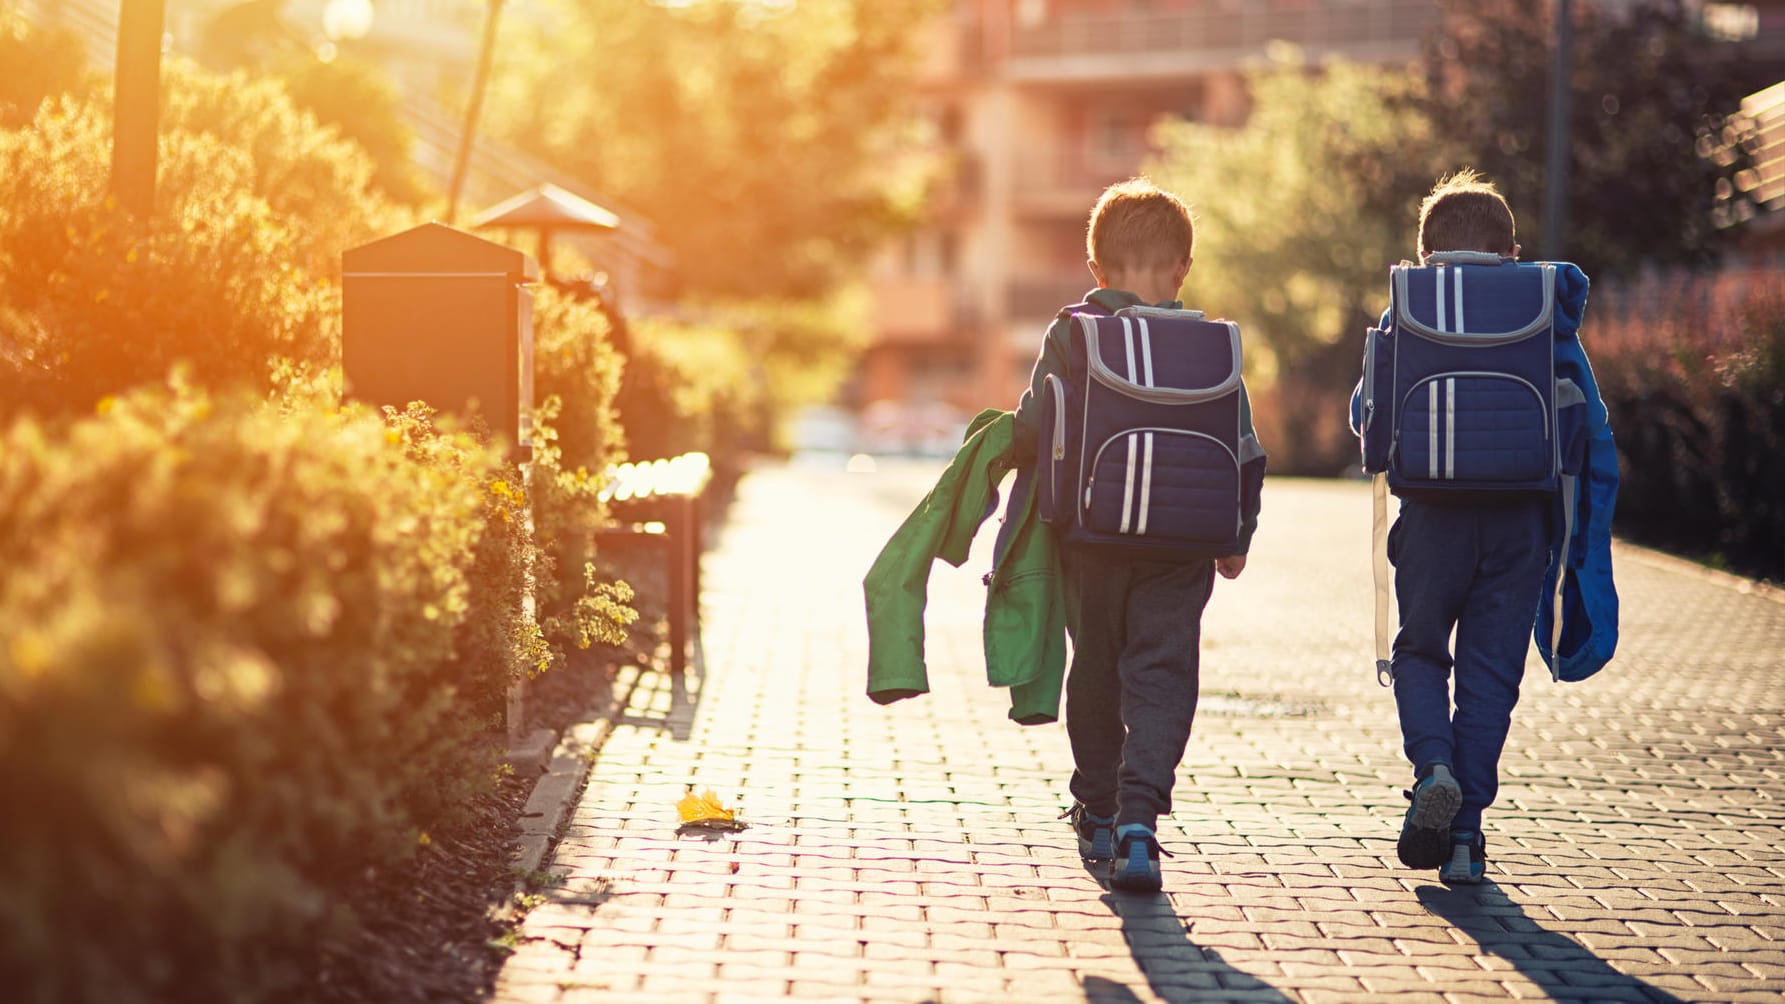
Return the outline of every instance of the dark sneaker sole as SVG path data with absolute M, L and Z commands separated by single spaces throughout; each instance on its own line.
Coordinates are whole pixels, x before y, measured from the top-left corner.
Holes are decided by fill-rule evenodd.
M 1437 868 L 1447 863 L 1451 856 L 1450 825 L 1461 805 L 1461 791 L 1454 781 L 1439 781 L 1417 788 L 1397 843 L 1397 853 L 1401 862 L 1408 867 L 1420 869 Z
M 1080 857 L 1085 860 L 1112 860 L 1115 856 L 1113 828 L 1105 828 L 1099 827 L 1091 840 L 1079 834 L 1078 841 Z
M 1450 856 L 1442 864 L 1439 869 L 1439 880 L 1447 885 L 1474 885 L 1483 883 L 1485 879 L 1485 852 L 1466 843 L 1457 843 L 1453 840 Z M 1475 853 L 1482 853 L 1482 860 L 1474 860 Z
M 1446 885 L 1479 885 L 1485 881 L 1485 868 L 1479 872 L 1473 871 L 1466 873 L 1443 867 L 1439 872 L 1439 880 Z
M 1120 891 L 1148 893 L 1162 891 L 1162 876 L 1149 870 L 1137 872 L 1120 870 L 1113 873 L 1110 878 L 1111 887 Z
M 1151 859 L 1144 846 L 1131 847 L 1130 857 L 1117 863 L 1111 870 L 1109 881 L 1112 888 L 1129 892 L 1159 892 L 1162 887 L 1162 877 L 1158 864 Z

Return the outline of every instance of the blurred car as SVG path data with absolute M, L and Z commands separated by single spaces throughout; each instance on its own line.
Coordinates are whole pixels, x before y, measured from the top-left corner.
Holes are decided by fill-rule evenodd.
M 903 401 L 884 400 L 871 403 L 861 411 L 857 421 L 857 450 L 874 455 L 937 458 L 951 458 L 964 440 L 969 417 L 961 411 L 938 401 Z
M 794 417 L 789 432 L 788 442 L 794 451 L 805 453 L 828 453 L 851 454 L 857 452 L 857 418 L 846 410 L 831 406 L 813 406 L 803 410 Z

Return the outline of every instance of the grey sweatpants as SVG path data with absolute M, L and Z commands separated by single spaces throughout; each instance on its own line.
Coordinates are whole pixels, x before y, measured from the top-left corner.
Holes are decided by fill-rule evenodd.
M 1157 817 L 1170 811 L 1175 773 L 1187 745 L 1198 700 L 1200 620 L 1212 590 L 1213 561 L 1174 563 L 1141 562 L 1069 549 L 1064 558 L 1068 619 L 1074 650 L 1066 685 L 1066 726 L 1075 762 L 1070 791 L 1097 816 L 1115 815 L 1118 825 L 1133 823 L 1155 826 Z

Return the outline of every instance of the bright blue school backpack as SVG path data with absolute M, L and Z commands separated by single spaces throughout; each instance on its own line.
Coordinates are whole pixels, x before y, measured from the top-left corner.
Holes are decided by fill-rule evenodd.
M 1042 519 L 1063 529 L 1062 544 L 1153 560 L 1193 560 L 1239 553 L 1241 521 L 1242 354 L 1239 327 L 1230 321 L 1205 321 L 1201 312 L 1136 306 L 1106 316 L 1087 311 L 1072 312 L 1067 372 L 1045 377 L 1041 399 L 1037 506 Z
M 1572 524 L 1573 480 L 1584 460 L 1585 396 L 1570 379 L 1557 379 L 1555 365 L 1556 265 L 1546 263 L 1521 264 L 1474 252 L 1435 253 L 1423 265 L 1401 264 L 1391 271 L 1391 304 L 1386 328 L 1371 328 L 1366 344 L 1361 402 L 1362 469 L 1377 476 L 1375 505 L 1378 673 L 1386 680 L 1388 659 L 1387 491 L 1413 499 L 1484 499 L 1511 493 L 1562 493 L 1566 520 Z

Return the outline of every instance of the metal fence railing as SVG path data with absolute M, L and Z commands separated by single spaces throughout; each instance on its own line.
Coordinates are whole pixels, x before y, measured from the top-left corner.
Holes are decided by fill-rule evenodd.
M 1313 51 L 1343 51 L 1387 44 L 1412 44 L 1439 21 L 1442 12 L 1436 0 L 1333 0 L 1323 3 L 1282 6 L 1264 2 L 1251 2 L 1220 9 L 1069 15 L 1014 29 L 1011 54 L 1017 59 L 1096 55 L 1124 55 L 1236 51 L 1262 53 L 1271 43 L 1286 42 Z
M 1779 83 L 1749 96 L 1742 103 L 1742 113 L 1752 124 L 1755 134 L 1753 187 L 1749 190 L 1756 203 L 1765 210 L 1776 212 L 1785 211 L 1785 83 Z

